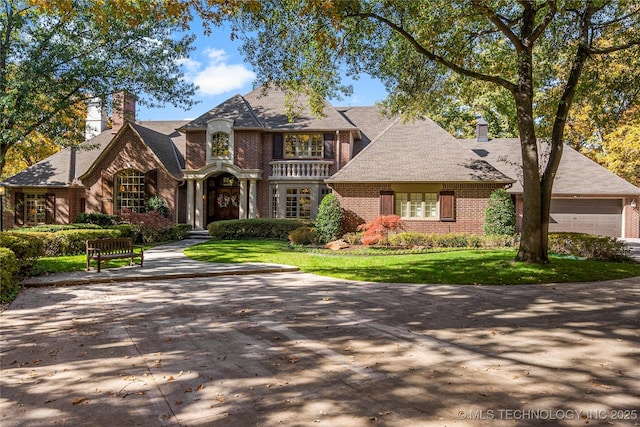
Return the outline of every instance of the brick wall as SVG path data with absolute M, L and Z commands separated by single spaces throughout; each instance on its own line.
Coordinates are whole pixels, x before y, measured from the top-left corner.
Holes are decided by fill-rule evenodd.
M 462 232 L 479 234 L 483 233 L 484 215 L 490 193 L 501 186 L 489 184 L 445 184 L 443 191 L 452 190 L 455 194 L 456 221 L 451 222 L 424 220 L 405 220 L 406 230 L 410 231 L 430 233 Z M 391 184 L 334 184 L 334 192 L 340 201 L 342 208 L 347 212 L 348 222 L 351 227 L 356 223 L 368 222 L 380 215 L 380 191 L 391 191 Z
M 185 161 L 187 170 L 192 170 L 199 169 L 206 165 L 206 130 L 200 131 L 192 131 L 186 132 L 186 144 Z
M 624 212 L 623 210 L 624 220 L 624 225 L 625 229 L 623 231 L 625 238 L 640 238 L 640 210 L 638 198 L 635 198 L 636 203 L 636 207 L 632 207 L 631 203 L 633 199 L 625 199 Z
M 90 175 L 83 180 L 83 185 L 87 188 L 86 212 L 99 212 L 109 214 L 114 214 L 113 196 L 113 180 L 116 173 L 125 169 L 134 169 L 146 174 L 152 170 L 157 169 L 157 196 L 165 200 L 170 213 L 170 219 L 174 216 L 176 207 L 175 202 L 176 189 L 179 182 L 164 170 L 156 159 L 152 151 L 144 144 L 138 138 L 129 128 L 113 145 L 102 159 L 101 163 L 96 166 Z

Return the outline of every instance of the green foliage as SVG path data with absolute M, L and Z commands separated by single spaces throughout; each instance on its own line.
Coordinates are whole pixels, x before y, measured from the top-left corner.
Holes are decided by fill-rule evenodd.
M 114 238 L 121 237 L 120 232 L 116 229 L 91 229 L 83 230 L 80 229 L 76 230 L 63 230 L 53 233 L 37 234 L 43 240 L 44 246 L 44 256 L 59 256 L 85 253 L 86 245 L 87 240 L 106 238 Z
M 464 233 L 429 233 L 403 232 L 388 236 L 389 245 L 410 248 L 423 248 L 427 249 L 436 248 L 498 248 L 513 247 L 517 246 L 515 236 L 502 235 L 486 236 Z
M 17 278 L 17 274 L 19 270 L 18 263 L 14 254 L 9 248 L 0 247 L 0 302 L 5 303 L 11 302 L 17 295 L 19 291 L 19 283 Z
M 313 227 L 299 227 L 288 234 L 288 239 L 292 245 L 310 245 L 316 243 L 318 240 L 317 229 Z
M 339 238 L 341 234 L 342 212 L 338 198 L 333 194 L 328 194 L 321 201 L 315 223 L 317 236 L 321 243 L 325 243 Z
M 288 240 L 289 233 L 302 226 L 310 226 L 314 225 L 310 221 L 287 219 L 244 219 L 240 220 L 231 220 L 214 222 L 208 225 L 208 230 L 210 235 L 213 239 L 220 240 L 266 239 Z
M 175 224 L 171 229 L 168 234 L 166 240 L 183 240 L 187 238 L 189 234 L 193 227 L 189 224 Z
M 74 222 L 77 224 L 92 224 L 105 227 L 108 226 L 112 226 L 117 224 L 122 220 L 117 216 L 100 213 L 80 213 L 76 218 Z
M 36 236 L 22 233 L 6 232 L 0 233 L 0 246 L 11 250 L 15 255 L 18 265 L 18 273 L 20 277 L 25 276 L 35 265 L 38 258 L 44 255 L 44 245 L 42 239 Z
M 590 259 L 613 261 L 624 260 L 628 258 L 627 250 L 623 242 L 613 237 L 591 235 L 582 233 L 549 233 L 549 251 L 552 253 Z
M 7 149 L 37 133 L 60 145 L 72 145 L 83 141 L 84 115 L 65 115 L 72 107 L 82 103 L 91 95 L 107 100 L 108 95 L 124 91 L 136 94 L 138 103 L 151 106 L 168 103 L 189 108 L 193 103 L 191 97 L 195 92 L 194 86 L 185 80 L 179 64 L 191 50 L 192 36 L 175 36 L 182 23 L 166 12 L 165 2 L 159 2 L 149 10 L 148 2 L 141 2 L 123 14 L 121 2 L 34 2 L 34 6 L 23 2 L 5 1 L 0 9 L 0 92 L 0 173 L 3 168 Z M 61 5 L 67 5 L 69 10 L 56 9 Z
M 168 218 L 169 212 L 167 205 L 164 199 L 154 196 L 148 199 L 146 203 L 146 208 L 147 212 L 158 212 L 162 217 Z
M 512 235 L 516 234 L 516 217 L 515 206 L 509 193 L 504 189 L 498 189 L 493 191 L 489 198 L 487 207 L 485 211 L 485 221 L 483 227 L 485 235 Z

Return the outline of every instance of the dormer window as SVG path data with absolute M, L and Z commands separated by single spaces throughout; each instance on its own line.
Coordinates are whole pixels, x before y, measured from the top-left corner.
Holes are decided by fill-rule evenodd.
M 210 143 L 211 145 L 211 157 L 229 157 L 229 134 L 224 132 L 217 132 L 212 134 Z
M 233 161 L 234 151 L 234 147 L 233 120 L 221 118 L 211 119 L 207 124 L 207 134 L 206 145 L 207 163 L 214 162 L 220 160 L 228 160 Z

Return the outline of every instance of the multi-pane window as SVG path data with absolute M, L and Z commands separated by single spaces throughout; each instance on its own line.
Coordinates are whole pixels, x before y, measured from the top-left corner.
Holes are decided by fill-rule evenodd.
M 135 212 L 141 212 L 145 205 L 145 175 L 138 171 L 131 169 L 118 172 L 115 178 L 116 200 L 116 210 L 129 209 Z
M 224 132 L 216 132 L 211 135 L 211 157 L 229 157 L 229 134 Z
M 44 224 L 46 221 L 46 196 L 43 194 L 25 194 L 25 224 Z
M 286 218 L 311 219 L 311 189 L 307 188 L 289 188 L 286 193 Z
M 323 149 L 324 143 L 322 134 L 286 134 L 284 137 L 284 152 L 285 158 L 323 158 Z
M 437 211 L 438 193 L 395 193 L 395 209 L 396 213 L 403 218 L 426 218 L 437 219 Z

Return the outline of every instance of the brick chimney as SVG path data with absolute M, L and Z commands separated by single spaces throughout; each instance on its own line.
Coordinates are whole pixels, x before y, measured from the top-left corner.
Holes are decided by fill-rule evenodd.
M 135 122 L 135 96 L 125 92 L 121 92 L 113 95 L 112 129 L 110 133 L 115 134 L 123 127 L 126 121 Z
M 488 134 L 488 123 L 484 118 L 480 117 L 477 122 L 476 129 L 477 141 L 480 142 L 487 142 L 489 141 Z
M 108 129 L 108 119 L 106 109 L 102 100 L 102 99 L 96 97 L 91 99 L 87 103 L 87 112 L 85 128 L 85 140 L 89 140 Z

